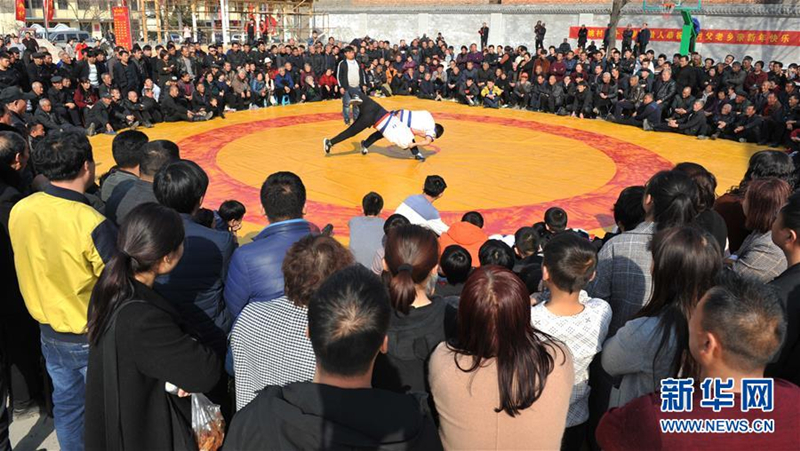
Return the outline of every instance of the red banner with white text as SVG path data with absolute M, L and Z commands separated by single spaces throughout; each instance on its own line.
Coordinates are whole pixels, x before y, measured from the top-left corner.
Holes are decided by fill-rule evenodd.
M 133 45 L 132 39 L 129 8 L 126 6 L 122 6 L 118 7 L 112 7 L 112 14 L 117 45 L 125 48 L 130 51 Z
M 800 31 L 777 31 L 755 30 L 701 30 L 698 36 L 697 43 L 712 44 L 768 45 L 775 46 L 800 46 Z M 677 28 L 650 28 L 652 41 L 681 42 L 682 30 Z M 605 31 L 605 27 L 587 27 L 588 32 L 587 41 L 595 40 L 598 45 L 602 42 Z M 580 27 L 570 27 L 570 39 L 577 39 Z M 617 28 L 617 40 L 621 40 L 624 28 Z M 634 29 L 634 43 L 638 29 Z

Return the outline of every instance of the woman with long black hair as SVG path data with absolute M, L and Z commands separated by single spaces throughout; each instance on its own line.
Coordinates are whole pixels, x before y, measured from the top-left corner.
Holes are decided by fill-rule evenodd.
M 440 435 L 445 449 L 559 449 L 564 430 L 574 378 L 572 358 L 565 345 L 536 330 L 531 323 L 530 302 L 526 286 L 513 272 L 498 266 L 483 266 L 475 271 L 466 282 L 461 295 L 458 312 L 458 332 L 454 339 L 438 346 L 431 357 L 429 379 L 440 420 Z
M 167 392 L 167 387 L 178 387 L 180 394 L 210 391 L 221 375 L 222 363 L 217 355 L 184 332 L 179 323 L 180 319 L 175 308 L 152 289 L 156 277 L 168 273 L 177 265 L 183 254 L 184 230 L 181 217 L 172 209 L 149 202 L 131 211 L 122 225 L 117 240 L 117 252 L 107 264 L 93 290 L 88 314 L 88 333 L 90 349 L 86 391 L 86 449 L 102 450 L 172 449 L 186 437 L 188 423 L 179 422 L 179 418 L 191 418 L 189 400 Z
M 622 406 L 632 399 L 658 390 L 662 379 L 669 377 L 696 377 L 696 369 L 688 350 L 688 321 L 695 307 L 706 291 L 713 287 L 717 276 L 722 267 L 721 251 L 715 238 L 698 227 L 684 226 L 663 230 L 655 235 L 651 244 L 653 259 L 653 294 L 647 304 L 611 338 L 605 341 L 602 353 L 602 367 L 609 375 L 621 378 L 621 383 L 611 391 L 609 407 Z

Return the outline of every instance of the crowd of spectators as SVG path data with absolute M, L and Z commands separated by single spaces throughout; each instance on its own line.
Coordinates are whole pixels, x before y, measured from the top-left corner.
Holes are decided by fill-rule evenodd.
M 788 153 L 771 149 L 754 153 L 740 183 L 718 198 L 716 177 L 700 164 L 687 163 L 653 174 L 644 185 L 625 188 L 612 206 L 615 228 L 601 238 L 569 226 L 570 212 L 555 206 L 523 228 L 489 236 L 480 211 L 467 212 L 459 223 L 446 224 L 435 206 L 449 188 L 443 176 L 431 175 L 399 205 L 386 206 L 379 192 L 365 195 L 362 215 L 350 220 L 350 250 L 332 237 L 331 227 L 320 228 L 306 220 L 306 187 L 298 174 L 276 171 L 264 180 L 259 199 L 269 225 L 241 247 L 237 236 L 246 208 L 234 199 L 203 210 L 210 179 L 170 141 L 153 140 L 139 130 L 123 130 L 111 142 L 115 168 L 97 178 L 91 143 L 67 105 L 64 126 L 36 135 L 32 121 L 18 128 L 29 93 L 14 84 L 14 102 L 3 102 L 15 121 L 0 124 L 0 253 L 8 296 L 2 324 L 2 356 L 12 371 L 0 373 L 0 390 L 10 382 L 13 407 L 50 400 L 61 449 L 182 449 L 191 420 L 190 393 L 204 393 L 229 421 L 225 449 L 375 448 L 408 449 L 578 449 L 713 448 L 791 449 L 796 446 L 800 407 L 800 204 L 797 169 Z M 662 381 L 679 377 L 732 379 L 732 409 L 664 413 L 659 397 Z M 660 434 L 660 418 L 709 418 L 774 419 L 774 434 Z M 291 44 L 273 50 L 280 77 L 308 55 L 335 63 L 338 47 L 312 43 L 309 47 Z M 221 65 L 200 63 L 198 47 L 183 45 L 178 59 L 198 77 L 246 64 L 252 52 L 234 48 Z M 743 409 L 743 380 L 775 376 L 773 410 Z M 461 62 L 444 43 L 423 39 L 398 45 L 423 62 L 411 70 L 424 73 L 440 52 L 452 56 L 455 74 Z M 116 54 L 107 93 L 140 91 L 127 54 Z M 356 54 L 372 72 L 394 49 L 385 43 L 361 40 Z M 254 103 L 235 97 L 182 119 Z M 509 59 L 530 58 L 512 49 L 497 59 L 501 79 Z M 600 79 L 615 55 L 594 54 Z M 292 86 L 277 93 L 291 103 L 304 99 Z M 785 94 L 797 79 L 790 73 L 774 84 Z M 47 91 L 58 93 L 67 77 L 49 78 Z M 0 80 L 9 75 L 11 58 L 0 57 Z M 181 80 L 161 91 L 184 92 Z M 44 59 L 30 54 L 37 75 Z M 705 397 L 699 387 L 692 396 L 698 406 Z M 171 62 L 169 44 L 158 68 Z M 396 94 L 390 83 L 371 88 Z M 512 60 L 512 74 L 529 70 Z M 663 63 L 661 80 L 671 79 Z M 479 82 L 465 76 L 463 87 Z M 478 55 L 492 55 L 491 45 Z
M 630 25 L 625 30 L 621 49 L 587 43 L 583 25 L 575 48 L 566 39 L 557 46 L 544 47 L 545 24 L 537 24 L 537 47 L 493 45 L 450 47 L 442 35 L 392 43 L 367 37 L 345 44 L 331 37 L 322 41 L 316 32 L 307 41 L 268 46 L 264 41 L 233 42 L 227 50 L 220 44 L 202 45 L 189 42 L 114 48 L 112 53 L 71 42 L 55 56 L 41 49 L 34 38 L 7 36 L 0 48 L 0 98 L 14 126 L 43 127 L 45 132 L 84 128 L 88 134 L 113 133 L 124 128 L 149 127 L 161 121 L 200 121 L 225 116 L 225 112 L 338 98 L 348 101 L 354 88 L 374 96 L 404 95 L 439 101 L 446 100 L 491 108 L 507 107 L 584 118 L 598 118 L 651 130 L 676 132 L 704 139 L 724 138 L 763 145 L 799 147 L 798 120 L 800 115 L 797 62 L 755 61 L 752 57 L 727 55 L 720 61 L 698 54 L 658 54 L 647 48 L 649 32 L 646 23 L 635 35 Z M 359 76 L 348 80 L 346 58 L 357 64 Z

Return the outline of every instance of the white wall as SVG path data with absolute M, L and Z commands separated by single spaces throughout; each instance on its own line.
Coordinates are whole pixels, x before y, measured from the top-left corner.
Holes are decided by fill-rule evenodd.
M 449 44 L 456 46 L 479 42 L 478 30 L 484 21 L 490 25 L 490 44 L 526 45 L 531 49 L 534 43 L 533 28 L 538 19 L 547 23 L 547 34 L 544 45 L 559 45 L 569 34 L 569 27 L 584 23 L 588 26 L 603 27 L 607 24 L 608 14 L 596 9 L 583 10 L 578 8 L 562 12 L 546 9 L 541 12 L 532 11 L 532 7 L 524 10 L 517 9 L 461 10 L 450 8 L 381 9 L 371 8 L 331 8 L 323 11 L 328 14 L 331 34 L 338 39 L 349 40 L 367 35 L 374 38 L 388 40 L 395 43 L 402 39 L 410 40 L 425 33 L 429 36 L 434 36 L 439 32 L 443 33 Z M 745 30 L 800 31 L 800 14 L 771 14 L 770 5 L 761 5 L 750 9 L 732 9 L 729 16 L 717 10 L 714 15 L 696 14 L 703 30 L 726 29 Z M 720 59 L 729 53 L 737 56 L 750 55 L 757 60 L 779 60 L 785 62 L 800 62 L 800 47 L 697 43 L 697 50 L 704 56 Z M 644 15 L 639 8 L 629 13 L 624 14 L 620 22 L 621 27 L 630 22 L 636 27 L 647 21 L 651 28 L 681 28 L 683 22 L 678 14 L 665 18 L 660 15 Z M 679 42 L 651 42 L 650 48 L 659 53 L 673 54 L 679 49 Z M 570 40 L 571 45 L 576 45 L 576 40 Z

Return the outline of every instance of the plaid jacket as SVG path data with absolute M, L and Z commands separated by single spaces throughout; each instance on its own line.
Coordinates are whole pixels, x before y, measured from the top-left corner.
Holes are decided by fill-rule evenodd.
M 587 290 L 592 297 L 608 300 L 613 313 L 608 332 L 609 337 L 613 336 L 620 327 L 638 312 L 651 296 L 651 277 L 652 255 L 649 249 L 649 244 L 656 229 L 655 223 L 644 222 L 633 230 L 625 232 L 609 240 L 600 251 L 598 257 L 597 275 Z
M 733 271 L 740 275 L 752 277 L 764 283 L 771 281 L 787 269 L 787 261 L 785 256 L 781 249 L 773 243 L 770 230 L 764 233 L 753 232 L 748 235 L 737 252 L 738 257 L 732 266 Z

